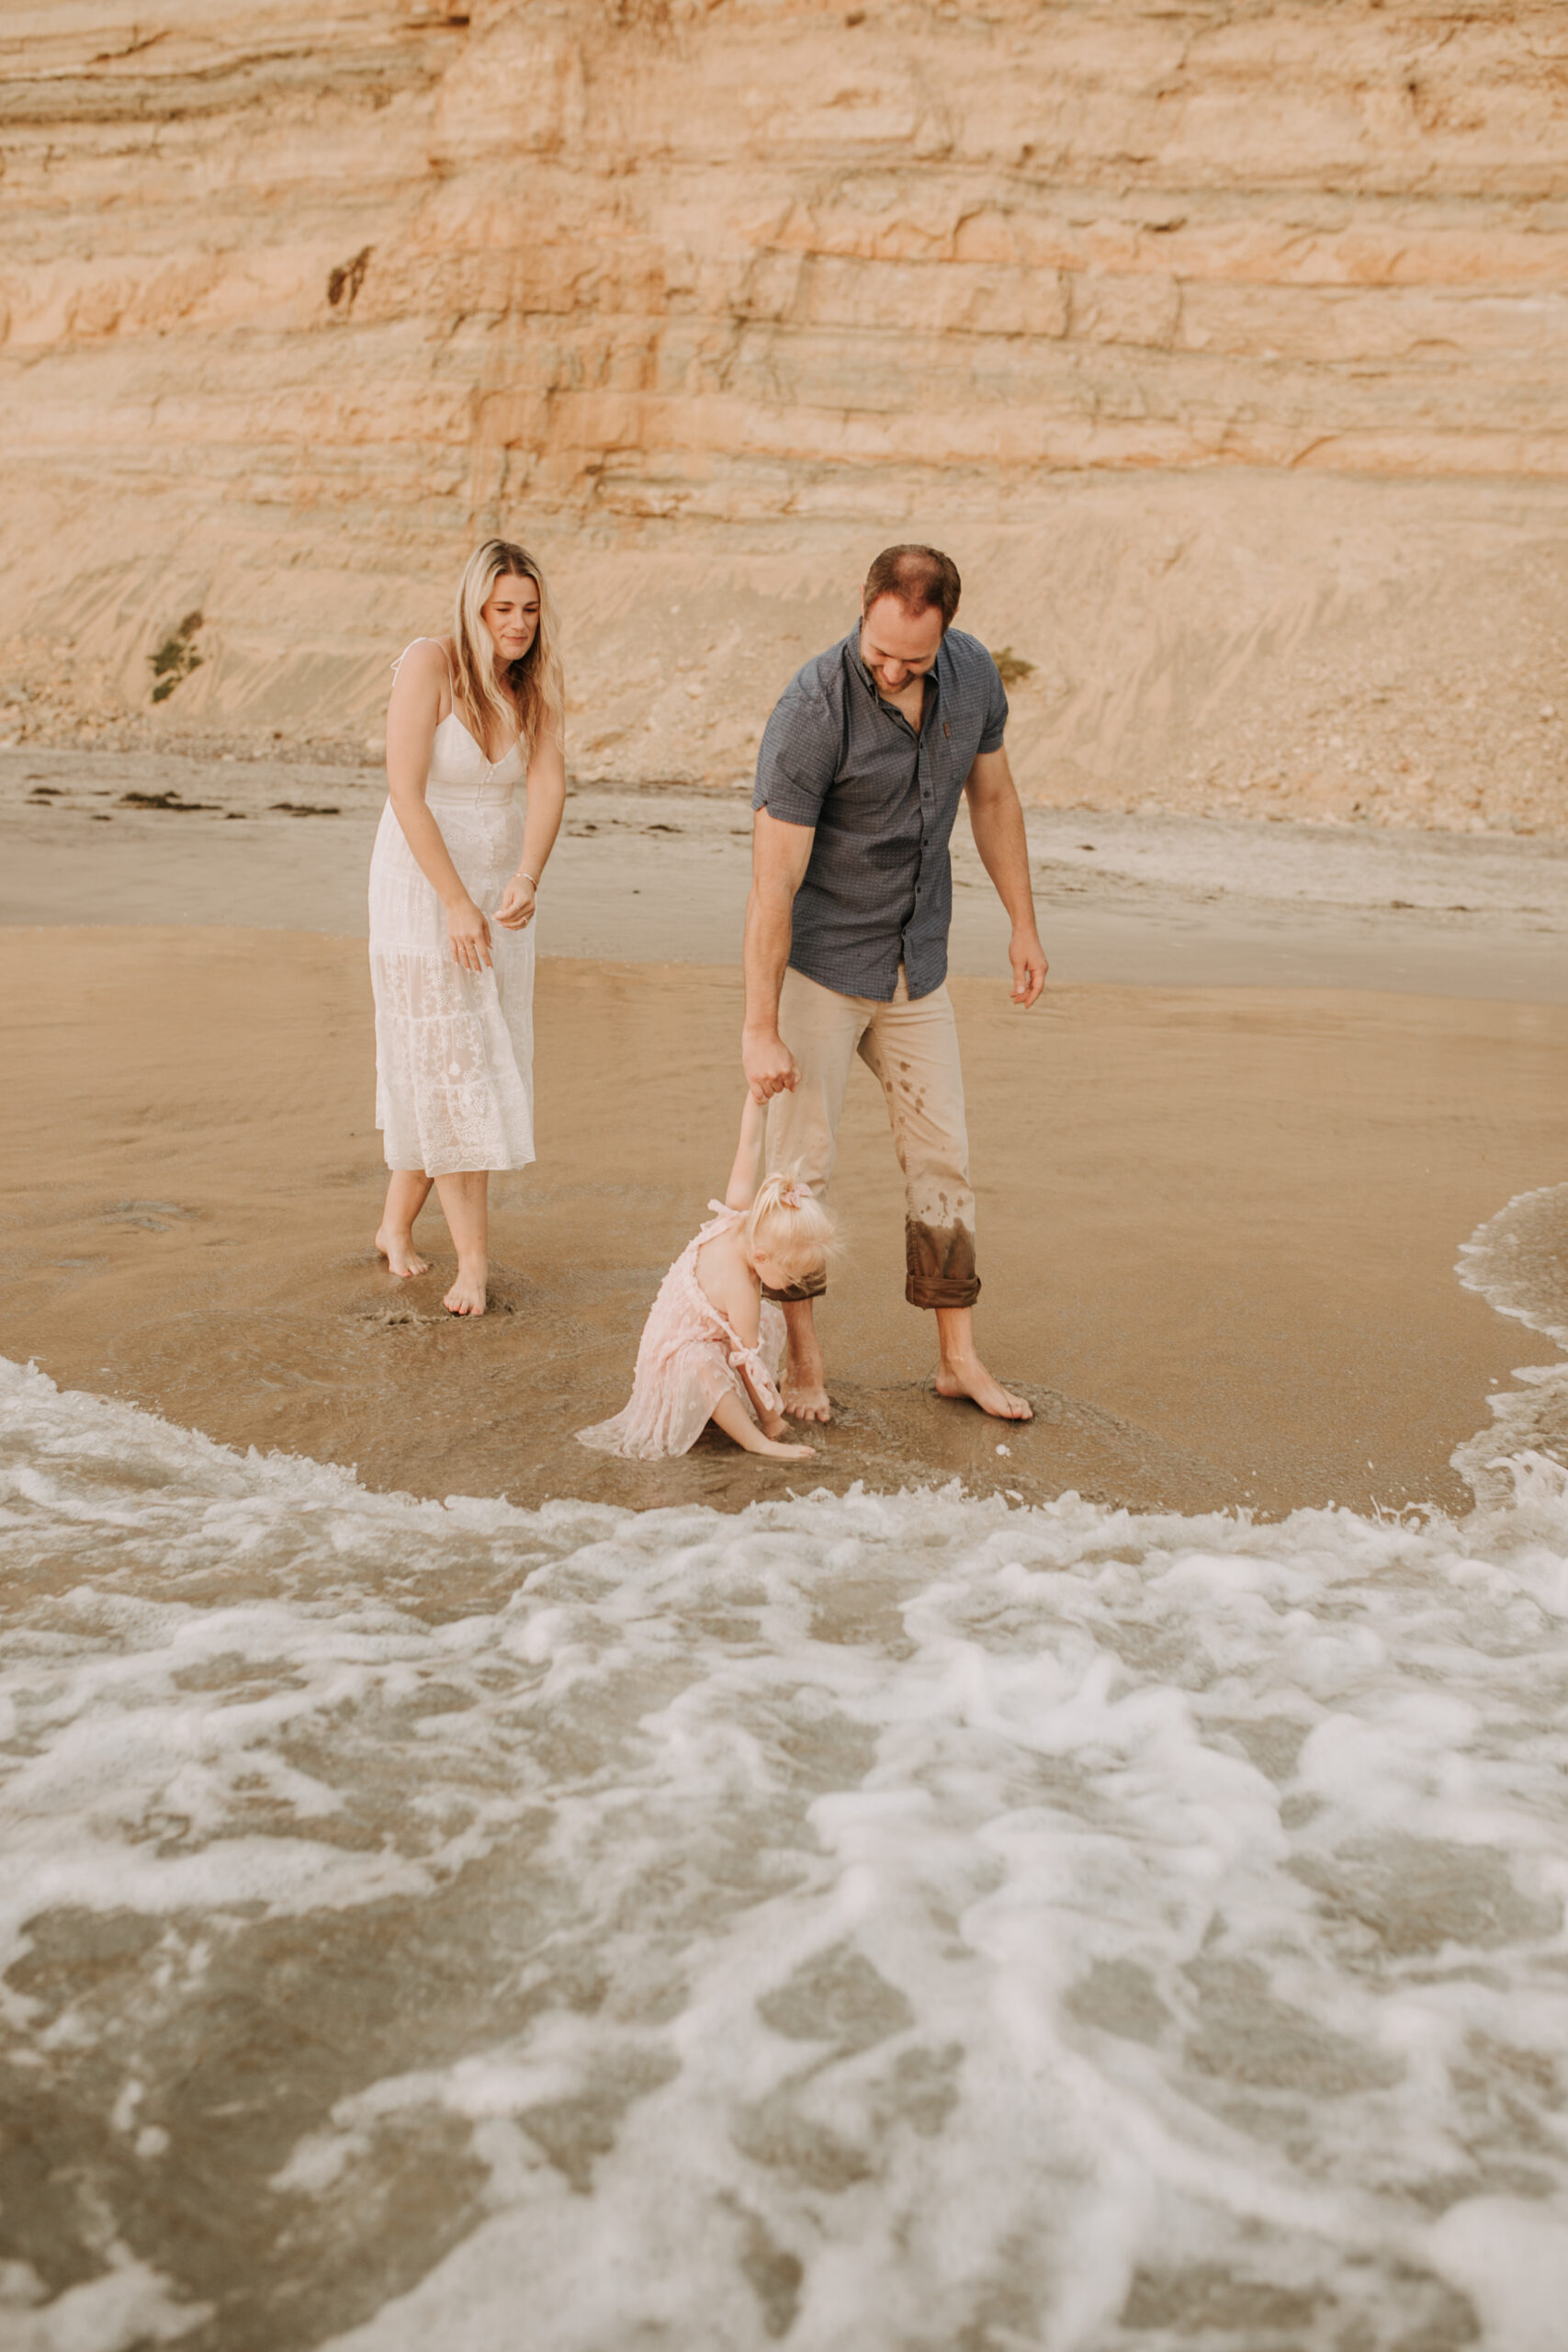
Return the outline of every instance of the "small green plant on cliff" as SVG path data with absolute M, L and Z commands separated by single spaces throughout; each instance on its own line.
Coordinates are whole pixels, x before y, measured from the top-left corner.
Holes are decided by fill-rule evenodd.
M 1015 654 L 1010 645 L 998 650 L 993 650 L 992 656 L 1004 686 L 1010 686 L 1025 680 L 1033 673 L 1035 665 L 1031 662 Z
M 176 628 L 149 658 L 153 678 L 151 698 L 155 705 L 166 701 L 185 677 L 200 665 L 203 658 L 193 641 L 203 624 L 203 613 L 195 609 L 183 618 Z

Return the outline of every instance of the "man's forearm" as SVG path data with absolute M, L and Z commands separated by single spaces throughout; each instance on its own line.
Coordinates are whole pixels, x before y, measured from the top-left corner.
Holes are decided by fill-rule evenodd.
M 1004 791 L 987 795 L 971 803 L 971 826 L 979 855 L 1015 929 L 1035 931 L 1037 924 L 1030 871 L 1027 835 L 1021 807 L 1015 788 L 1010 785 Z
M 754 881 L 748 900 L 744 943 L 745 1027 L 750 1035 L 770 1036 L 777 1034 L 781 990 L 792 941 L 793 894 L 761 889 Z
M 764 808 L 754 816 L 752 883 L 748 902 L 744 948 L 746 1006 L 741 1063 L 753 1098 L 761 1102 L 797 1085 L 800 1072 L 778 1030 L 781 993 L 792 941 L 794 902 L 811 854 L 814 830 L 773 819 Z

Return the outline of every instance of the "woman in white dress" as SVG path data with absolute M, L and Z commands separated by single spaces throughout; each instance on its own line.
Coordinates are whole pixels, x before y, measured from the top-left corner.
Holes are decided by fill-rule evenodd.
M 407 1278 L 429 1272 L 413 1245 L 413 1223 L 434 1183 L 457 1254 L 457 1274 L 443 1302 L 454 1315 L 483 1315 L 486 1306 L 489 1170 L 524 1168 L 533 1160 L 532 1010 L 536 892 L 561 821 L 565 795 L 563 692 L 554 611 L 539 567 L 522 547 L 491 538 L 476 550 L 461 576 L 451 637 L 416 639 L 398 661 L 388 716 L 389 799 L 376 840 L 369 877 L 370 962 L 376 1010 L 377 1117 L 391 1174 L 376 1245 L 392 1273 Z

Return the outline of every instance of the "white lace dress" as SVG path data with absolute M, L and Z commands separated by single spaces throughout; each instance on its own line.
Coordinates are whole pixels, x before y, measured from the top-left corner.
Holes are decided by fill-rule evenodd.
M 389 800 L 380 819 L 369 875 L 369 947 L 377 1040 L 377 1127 L 382 1132 L 388 1168 L 435 1174 L 523 1168 L 533 1161 L 533 997 L 536 956 L 534 922 L 516 933 L 491 925 L 492 968 L 475 975 L 455 965 L 442 900 L 417 864 Z M 492 917 L 523 852 L 524 797 L 515 791 L 525 772 L 518 745 L 493 764 L 454 713 L 436 730 L 425 797 L 458 873 L 481 912 Z

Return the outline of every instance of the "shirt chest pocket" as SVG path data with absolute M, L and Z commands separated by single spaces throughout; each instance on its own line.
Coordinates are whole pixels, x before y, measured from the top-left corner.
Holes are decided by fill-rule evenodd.
M 977 739 L 973 726 L 964 727 L 961 722 L 939 718 L 927 737 L 924 748 L 925 769 L 938 800 L 953 806 L 973 763 Z

